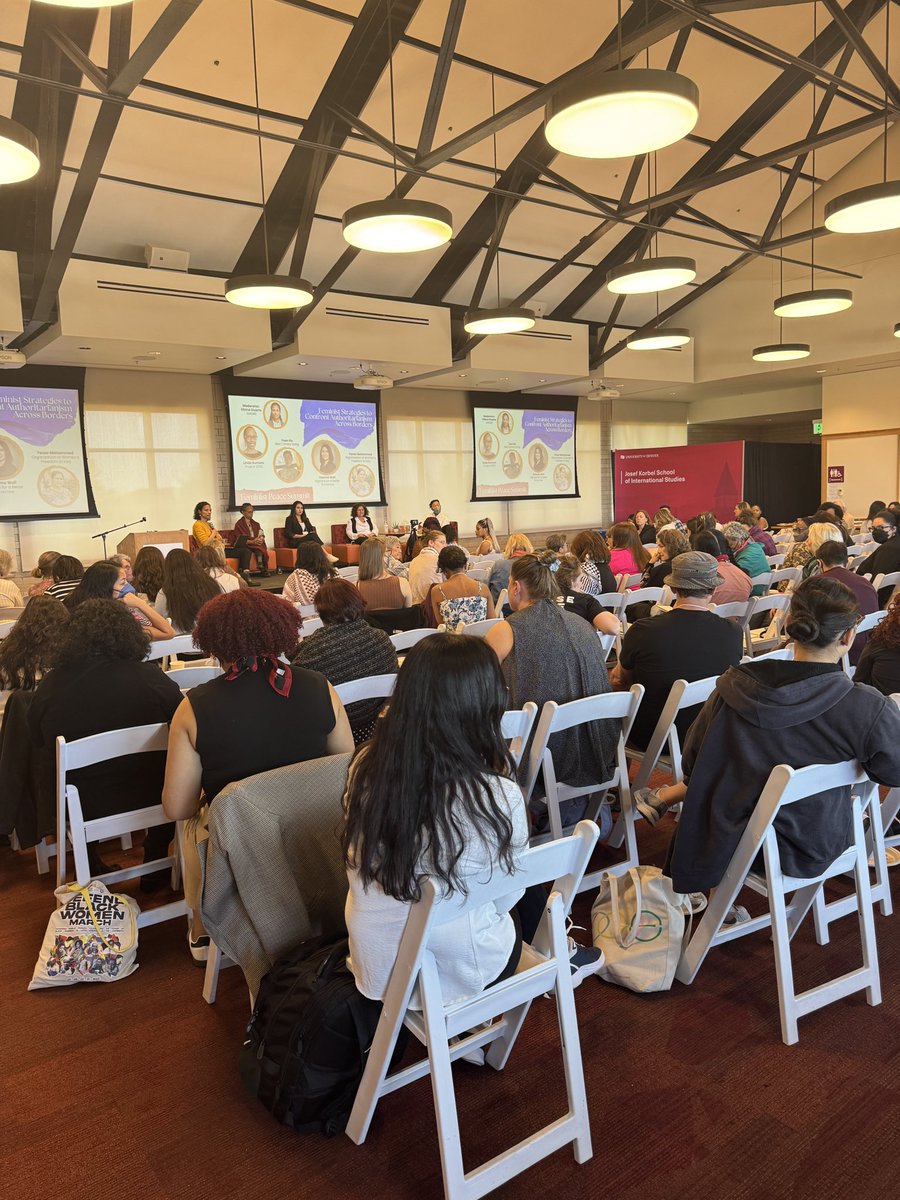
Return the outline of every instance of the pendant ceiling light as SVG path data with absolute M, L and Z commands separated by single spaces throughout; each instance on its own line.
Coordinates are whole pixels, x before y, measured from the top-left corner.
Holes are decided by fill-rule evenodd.
M 0 116 L 0 184 L 8 184 L 21 182 L 33 177 L 40 168 L 38 141 L 34 134 L 23 125 L 4 116 Z
M 434 249 L 447 243 L 453 235 L 451 212 L 444 206 L 429 202 L 401 197 L 398 192 L 397 142 L 393 58 L 394 45 L 392 35 L 392 2 L 388 0 L 386 27 L 387 31 L 393 182 L 393 194 L 386 199 L 362 203 L 347 210 L 342 217 L 343 238 L 354 248 L 379 253 L 412 253 Z
M 225 299 L 231 303 L 244 308 L 275 310 L 295 309 L 310 304 L 314 298 L 311 284 L 297 276 L 273 274 L 270 270 L 270 266 L 261 126 L 254 2 L 250 0 L 250 18 L 258 149 L 259 176 L 262 210 L 262 225 L 265 266 L 265 273 L 237 275 L 228 279 L 225 286 Z
M 835 233 L 868 233 L 900 228 L 900 180 L 888 180 L 888 123 L 889 101 L 887 86 L 889 78 L 889 22 L 891 6 L 889 2 L 886 6 L 884 82 L 883 177 L 883 182 L 852 190 L 833 199 L 826 204 L 824 218 L 826 228 Z
M 893 333 L 895 337 L 900 338 L 900 323 L 895 324 Z
M 496 245 L 494 249 L 494 258 L 497 304 L 495 308 L 473 308 L 466 312 L 464 319 L 465 332 L 475 335 L 489 335 L 519 333 L 532 328 L 536 321 L 535 313 L 528 308 L 512 306 L 502 307 L 500 284 L 500 236 L 499 199 L 495 190 L 494 195 Z M 492 135 L 493 153 L 493 169 L 496 186 L 499 177 L 497 165 L 497 140 L 495 131 Z M 491 99 L 492 115 L 496 113 L 495 78 L 491 73 Z M 480 300 L 486 277 L 476 287 L 476 298 Z
M 656 327 L 652 326 L 630 336 L 626 343 L 628 349 L 637 350 L 651 350 L 672 349 L 685 345 L 691 341 L 691 334 L 687 329 L 674 327 Z
M 109 8 L 117 6 L 121 6 L 133 2 L 133 0 L 37 0 L 37 2 L 64 8 L 93 9 Z
M 622 267 L 615 268 L 608 273 L 606 287 L 615 294 L 642 294 L 667 290 L 688 284 L 696 278 L 696 262 L 688 257 L 667 256 L 630 263 Z
M 809 357 L 811 350 L 809 344 L 803 343 L 780 342 L 773 344 L 754 348 L 752 355 L 753 360 L 759 362 L 773 362 L 797 360 Z

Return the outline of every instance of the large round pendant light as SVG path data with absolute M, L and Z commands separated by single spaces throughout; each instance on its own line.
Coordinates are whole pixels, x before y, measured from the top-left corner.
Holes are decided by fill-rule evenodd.
M 311 285 L 306 281 L 297 277 L 266 274 L 232 276 L 227 282 L 225 288 L 225 296 L 228 301 L 240 307 L 275 310 L 300 308 L 310 304 L 314 298 Z
M 898 338 L 900 338 L 900 323 L 896 323 L 894 327 L 893 335 Z
M 837 197 L 826 204 L 824 224 L 829 231 L 836 233 L 868 233 L 900 228 L 900 181 L 891 180 L 853 190 Z
M 348 243 L 358 249 L 384 253 L 408 253 L 428 250 L 445 244 L 452 236 L 452 215 L 447 208 L 434 203 L 393 196 L 384 200 L 368 202 L 350 208 L 343 216 L 343 236 Z
M 8 184 L 21 182 L 33 177 L 40 168 L 38 141 L 34 134 L 21 124 L 6 117 L 0 115 L 0 184 Z
M 606 283 L 607 289 L 616 294 L 640 294 L 663 291 L 686 285 L 696 278 L 696 262 L 688 257 L 669 256 L 649 259 L 615 268 L 609 272 Z
M 699 90 L 692 80 L 673 71 L 638 68 L 598 73 L 561 89 L 552 96 L 545 108 L 544 131 L 548 142 L 559 152 L 585 158 L 621 158 L 651 152 L 679 141 L 693 130 L 699 116 Z
M 94 9 L 109 8 L 122 5 L 133 2 L 133 0 L 38 0 L 39 3 L 43 3 L 57 7 L 87 9 Z
M 464 325 L 466 332 L 476 335 L 484 335 L 522 332 L 532 328 L 536 321 L 535 313 L 528 308 L 499 307 L 491 309 L 486 308 L 470 310 L 465 314 Z
M 687 329 L 674 327 L 651 327 L 632 335 L 627 340 L 626 345 L 628 349 L 637 350 L 651 350 L 672 349 L 685 345 L 691 341 L 691 334 Z
M 808 357 L 812 351 L 807 343 L 798 343 L 780 342 L 774 344 L 757 347 L 752 351 L 752 360 L 759 362 L 773 362 L 797 360 Z
M 852 292 L 845 289 L 815 288 L 781 296 L 775 302 L 774 311 L 777 316 L 787 318 L 811 317 L 841 312 L 851 307 L 853 300 Z

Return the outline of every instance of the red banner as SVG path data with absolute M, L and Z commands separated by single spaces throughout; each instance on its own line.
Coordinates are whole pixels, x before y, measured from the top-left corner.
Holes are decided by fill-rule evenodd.
M 743 441 L 677 446 L 614 452 L 614 498 L 615 520 L 623 520 L 640 508 L 647 511 L 651 518 L 658 507 L 667 505 L 683 522 L 703 511 L 712 511 L 722 522 L 733 519 L 733 508 L 742 497 L 743 481 Z

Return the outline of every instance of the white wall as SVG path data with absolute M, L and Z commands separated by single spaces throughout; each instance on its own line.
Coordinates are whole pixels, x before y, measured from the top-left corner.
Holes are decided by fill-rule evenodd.
M 851 372 L 825 377 L 823 384 L 823 466 L 844 466 L 845 479 L 840 498 L 855 515 L 865 515 L 871 502 L 878 498 L 889 502 L 900 497 L 900 438 L 895 431 L 900 430 L 900 365 L 871 370 Z

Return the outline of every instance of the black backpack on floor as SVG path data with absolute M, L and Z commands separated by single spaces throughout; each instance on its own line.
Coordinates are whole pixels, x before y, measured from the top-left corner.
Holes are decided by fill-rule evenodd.
M 300 1133 L 319 1132 L 332 1137 L 345 1128 L 382 1010 L 382 1003 L 365 998 L 355 987 L 354 977 L 347 967 L 348 939 L 327 934 L 304 941 L 263 977 L 240 1057 L 239 1069 L 246 1088 L 282 1123 Z

